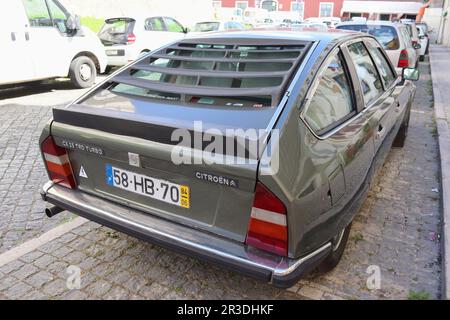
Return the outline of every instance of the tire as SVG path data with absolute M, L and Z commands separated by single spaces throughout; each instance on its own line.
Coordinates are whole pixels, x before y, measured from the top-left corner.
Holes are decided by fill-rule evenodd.
M 419 60 L 420 61 L 424 61 L 425 60 L 425 56 L 424 55 L 420 55 Z
M 77 88 L 87 88 L 92 86 L 95 82 L 96 75 L 97 73 L 96 68 L 94 62 L 90 58 L 85 56 L 81 56 L 73 60 L 70 66 L 69 76 L 73 84 Z
M 327 273 L 336 267 L 341 259 L 348 241 L 350 231 L 352 223 L 350 223 L 347 227 L 340 232 L 333 240 L 333 244 L 334 246 L 333 250 L 328 257 L 323 260 L 317 268 L 317 273 L 322 274 Z
M 103 73 L 107 74 L 111 73 L 112 69 L 113 71 L 113 66 L 108 66 L 105 68 L 105 72 Z
M 402 125 L 401 126 L 395 138 L 392 146 L 398 148 L 402 148 L 404 147 L 408 131 L 409 126 L 410 114 L 410 110 L 408 107 L 408 110 Z

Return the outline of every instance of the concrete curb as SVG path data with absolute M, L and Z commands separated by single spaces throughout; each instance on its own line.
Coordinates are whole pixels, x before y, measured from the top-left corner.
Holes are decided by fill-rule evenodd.
M 450 139 L 449 120 L 446 113 L 446 103 L 441 93 L 440 86 L 438 80 L 443 74 L 444 82 L 448 82 L 448 73 L 438 67 L 433 57 L 433 51 L 435 55 L 439 46 L 431 45 L 429 55 L 433 88 L 435 117 L 437 128 L 440 159 L 441 176 L 442 218 L 442 239 L 441 243 L 442 249 L 442 299 L 450 300 Z M 450 87 L 446 87 L 448 91 Z

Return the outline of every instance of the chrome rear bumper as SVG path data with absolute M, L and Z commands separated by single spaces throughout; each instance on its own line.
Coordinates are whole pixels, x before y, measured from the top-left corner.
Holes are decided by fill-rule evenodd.
M 150 242 L 179 252 L 188 255 L 209 261 L 258 279 L 271 283 L 278 287 L 291 287 L 306 272 L 310 270 L 324 259 L 331 252 L 331 243 L 327 243 L 318 249 L 306 256 L 296 259 L 285 258 L 250 247 L 238 242 L 190 228 L 140 211 L 123 206 L 101 198 L 78 191 L 69 189 L 49 182 L 43 187 L 42 196 L 44 200 L 54 205 L 111 228 Z

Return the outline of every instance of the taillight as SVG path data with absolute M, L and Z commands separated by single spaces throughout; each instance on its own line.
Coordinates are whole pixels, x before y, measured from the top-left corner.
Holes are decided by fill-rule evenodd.
M 283 203 L 261 183 L 257 183 L 251 214 L 251 216 L 246 240 L 246 244 L 260 249 L 274 253 L 278 255 L 287 256 L 288 246 L 288 239 L 287 220 L 286 209 Z
M 134 44 L 136 40 L 136 38 L 135 34 L 131 33 L 129 35 L 128 33 L 127 40 L 127 44 Z
M 408 53 L 406 49 L 402 49 L 400 53 L 398 65 L 399 68 L 408 68 L 409 66 L 409 60 Z
M 56 145 L 52 136 L 50 136 L 42 143 L 41 148 L 45 161 L 45 163 L 49 176 L 52 181 L 56 183 L 72 189 L 76 188 L 76 183 L 66 149 L 63 148 Z

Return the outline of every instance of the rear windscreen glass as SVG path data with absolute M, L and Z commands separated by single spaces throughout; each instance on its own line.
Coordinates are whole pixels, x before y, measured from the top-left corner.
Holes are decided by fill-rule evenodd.
M 104 45 L 121 44 L 126 44 L 128 34 L 132 32 L 136 20 L 131 19 L 127 19 L 120 18 L 116 19 L 110 19 L 106 20 L 104 25 L 99 33 L 99 37 Z
M 284 89 L 300 60 L 308 48 L 307 43 L 277 45 L 272 43 L 264 44 L 265 40 L 257 40 L 263 44 L 254 45 L 226 43 L 225 39 L 223 43 L 208 44 L 204 43 L 181 43 L 172 45 L 152 54 L 138 63 L 131 66 L 112 79 L 116 84 L 110 89 L 115 93 L 145 96 L 150 98 L 216 106 L 245 107 L 264 107 L 276 105 L 284 94 Z
M 378 41 L 383 45 L 384 49 L 389 50 L 395 50 L 399 49 L 400 43 L 399 45 L 399 40 L 397 32 L 395 28 L 391 26 L 379 25 L 364 25 L 366 24 L 359 25 L 355 25 L 345 25 L 337 26 L 337 29 L 342 29 L 362 32 L 367 33 L 377 38 Z

